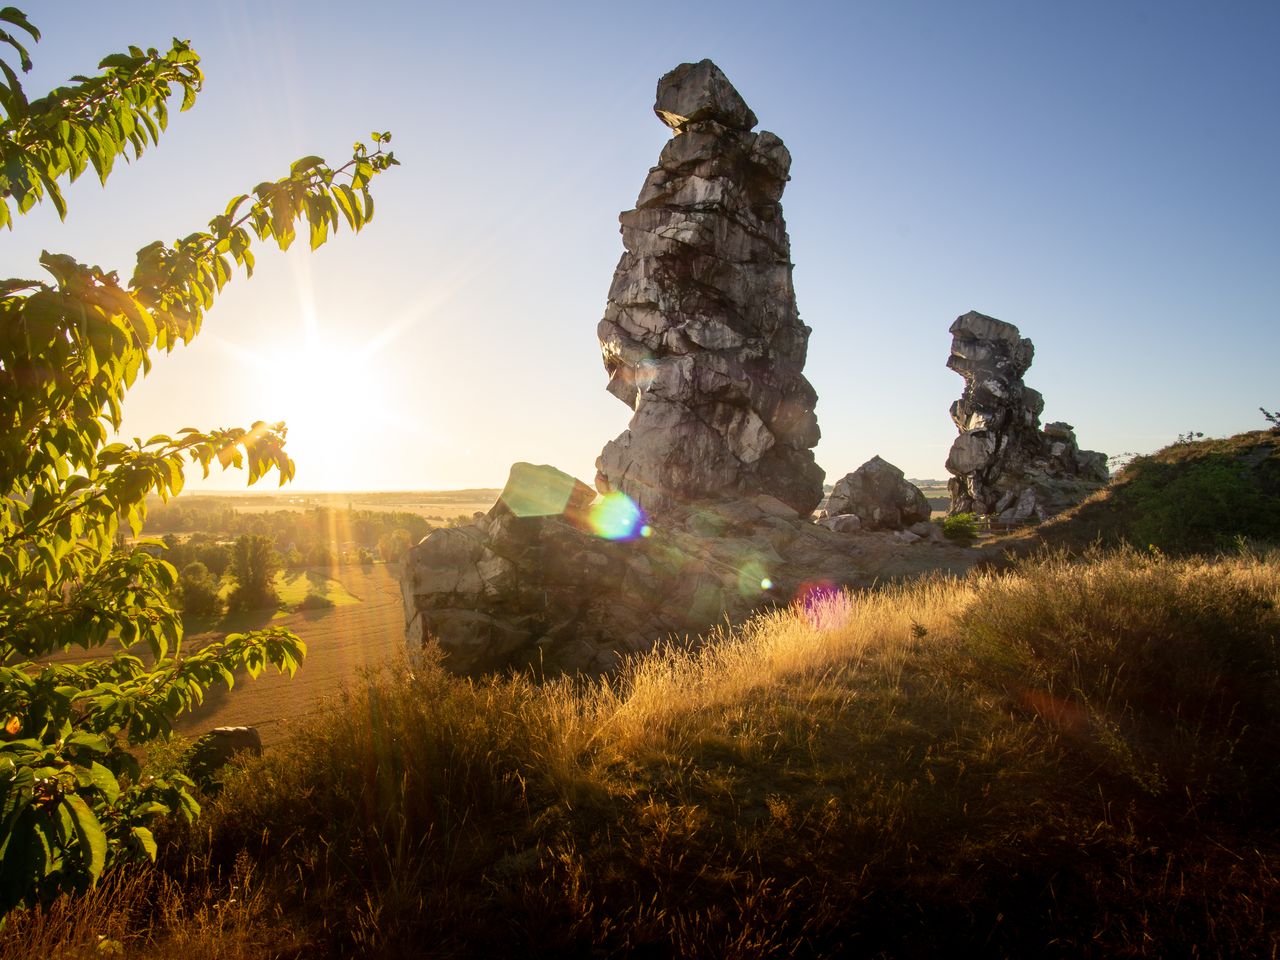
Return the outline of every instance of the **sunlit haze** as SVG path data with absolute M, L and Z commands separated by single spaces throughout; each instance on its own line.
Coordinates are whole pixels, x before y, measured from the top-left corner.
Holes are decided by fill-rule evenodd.
M 679 62 L 711 57 L 795 158 L 784 203 L 801 317 L 813 328 L 806 374 L 818 392 L 819 458 L 830 483 L 878 453 L 914 477 L 939 477 L 955 431 L 947 412 L 963 381 L 945 368 L 951 320 L 971 309 L 1017 324 L 1037 348 L 1026 382 L 1046 396 L 1045 420 L 1071 421 L 1082 446 L 1112 453 L 1151 451 L 1190 429 L 1217 436 L 1265 426 L 1257 407 L 1280 407 L 1280 191 L 1275 172 L 1280 151 L 1280 4 L 795 3 L 493 4 L 166 2 L 95 3 L 67 0 L 26 6 L 44 36 L 23 85 L 33 97 L 130 44 L 165 47 L 173 36 L 189 38 L 201 56 L 206 86 L 192 111 L 174 115 L 159 147 L 115 173 L 104 191 L 90 174 L 69 188 L 66 223 L 47 204 L 0 237 L 0 276 L 38 277 L 41 248 L 130 274 L 136 249 L 202 228 L 230 199 L 310 153 L 341 162 L 353 140 L 390 129 L 400 166 L 375 182 L 376 218 L 358 238 L 345 232 L 317 252 L 260 250 L 254 278 L 235 277 L 192 344 L 164 357 L 125 401 L 127 437 L 285 419 L 300 489 L 432 489 L 501 485 L 513 460 L 551 463 L 591 483 L 599 449 L 625 428 L 630 411 L 607 392 L 595 332 L 620 252 L 617 213 L 629 208 L 669 132 L 651 114 L 656 79 Z M 204 488 L 243 488 L 242 474 L 216 474 Z

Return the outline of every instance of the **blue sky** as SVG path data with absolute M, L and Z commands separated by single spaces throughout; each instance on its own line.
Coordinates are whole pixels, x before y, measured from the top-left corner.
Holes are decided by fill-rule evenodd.
M 45 36 L 25 85 L 32 94 L 92 68 L 109 51 L 189 37 L 201 55 L 207 84 L 194 110 L 174 117 L 162 145 L 113 177 L 105 191 L 88 177 L 71 188 L 68 222 L 43 209 L 0 238 L 0 275 L 32 276 L 42 247 L 129 272 L 136 248 L 198 229 L 233 196 L 311 152 L 341 160 L 352 140 L 386 128 L 404 165 L 376 183 L 377 218 L 360 238 L 343 237 L 315 253 L 261 254 L 254 279 L 229 286 L 195 344 L 163 359 L 126 403 L 128 435 L 288 418 L 301 488 L 394 489 L 501 485 L 513 460 L 553 463 L 590 481 L 598 449 L 625 428 L 630 411 L 607 393 L 594 332 L 621 247 L 616 215 L 631 206 L 668 133 L 650 112 L 656 78 L 680 62 L 712 57 L 795 158 L 784 201 L 801 316 L 813 329 L 806 373 L 819 393 L 820 461 L 832 482 L 877 453 L 917 477 L 938 477 L 955 431 L 946 413 L 962 382 L 945 368 L 951 320 L 972 308 L 1017 324 L 1038 348 L 1027 382 L 1046 396 L 1045 419 L 1073 422 L 1082 445 L 1111 453 L 1151 451 L 1190 429 L 1216 436 L 1265 426 L 1257 406 L 1280 407 L 1280 56 L 1280 3 L 716 3 L 464 4 L 247 2 L 102 4 L 66 0 L 26 6 Z

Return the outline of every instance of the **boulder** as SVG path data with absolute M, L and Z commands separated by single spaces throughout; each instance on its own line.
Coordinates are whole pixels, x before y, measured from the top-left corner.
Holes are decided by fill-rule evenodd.
M 826 528 L 838 533 L 851 533 L 860 531 L 863 525 L 860 517 L 853 514 L 839 514 L 822 518 L 817 522 Z
M 994 515 L 1007 524 L 1041 520 L 1067 509 L 1104 485 L 1108 478 L 1105 453 L 1079 450 L 1072 425 L 1057 420 L 1040 427 L 1044 398 L 1022 381 L 1034 357 L 1034 345 L 1014 325 L 972 311 L 956 319 L 950 329 L 953 339 L 947 366 L 966 380 L 961 398 L 952 405 L 951 416 L 959 431 L 945 464 L 949 472 L 950 512 Z
M 757 124 L 757 118 L 720 69 L 709 58 L 696 63 L 681 64 L 660 79 L 654 109 L 660 119 L 679 134 L 691 122 L 710 120 L 740 131 L 749 131 Z
M 707 60 L 678 66 L 659 81 L 654 111 L 675 132 L 646 178 L 635 208 L 620 214 L 623 249 L 597 331 L 610 392 L 634 411 L 626 432 L 605 446 L 597 462 L 596 487 L 603 493 L 622 492 L 651 514 L 673 505 L 767 494 L 802 516 L 809 515 L 822 497 L 823 474 L 811 453 L 820 436 L 815 413 L 816 393 L 802 374 L 810 330 L 799 318 L 793 289 L 789 242 L 779 202 L 789 175 L 790 155 L 780 139 L 769 132 L 751 132 L 757 119 L 718 67 Z
M 263 750 L 260 732 L 253 726 L 226 726 L 213 729 L 196 740 L 187 753 L 185 759 L 186 767 L 193 779 L 207 791 L 214 792 L 220 785 L 219 773 L 237 754 L 246 753 L 259 757 Z
M 853 514 L 860 518 L 862 530 L 900 530 L 920 522 L 930 520 L 932 508 L 921 490 L 906 480 L 903 471 L 876 456 L 836 483 L 828 499 L 826 508 L 829 515 Z

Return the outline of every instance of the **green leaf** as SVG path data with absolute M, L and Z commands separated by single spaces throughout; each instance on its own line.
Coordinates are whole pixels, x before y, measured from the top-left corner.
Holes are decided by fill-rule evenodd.
M 97 818 L 86 802 L 78 794 L 70 793 L 63 796 L 63 801 L 70 812 L 80 846 L 82 859 L 86 860 L 85 867 L 95 883 L 104 868 L 107 852 L 107 838 Z
M 107 767 L 94 760 L 91 765 L 91 773 L 93 786 L 100 790 L 109 803 L 114 804 L 120 793 L 120 787 L 114 774 Z
M 138 842 L 149 859 L 154 862 L 157 855 L 157 845 L 152 833 L 147 827 L 141 826 L 133 826 L 131 829 L 131 834 Z

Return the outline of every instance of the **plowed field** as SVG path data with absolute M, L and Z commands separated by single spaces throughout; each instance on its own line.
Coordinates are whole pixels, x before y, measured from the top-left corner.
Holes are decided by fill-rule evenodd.
M 308 656 L 293 679 L 266 672 L 256 680 L 239 677 L 233 690 L 215 690 L 200 709 L 184 717 L 177 727 L 184 736 L 196 736 L 216 726 L 243 725 L 258 726 L 265 744 L 280 740 L 286 733 L 284 721 L 314 712 L 322 699 L 338 690 L 343 682 L 355 676 L 361 668 L 385 664 L 404 648 L 403 612 L 396 565 L 376 564 L 366 567 L 351 564 L 324 571 L 360 602 L 272 617 L 267 613 L 245 616 L 230 625 L 237 630 L 269 625 L 289 627 L 307 643 Z M 189 637 L 187 642 L 193 649 L 219 635 L 208 633 Z

